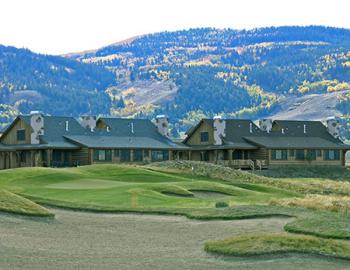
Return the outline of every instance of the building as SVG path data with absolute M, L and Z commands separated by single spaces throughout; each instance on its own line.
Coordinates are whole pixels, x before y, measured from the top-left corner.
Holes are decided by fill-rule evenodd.
M 346 151 L 350 150 L 350 146 L 343 143 L 339 137 L 339 123 L 334 119 L 327 120 L 326 126 L 318 121 L 291 121 L 277 120 L 273 121 L 268 119 L 261 120 L 258 127 L 251 120 L 228 119 L 214 118 L 216 119 L 203 119 L 195 126 L 188 131 L 184 144 L 190 147 L 191 155 L 191 159 L 205 161 L 214 162 L 238 168 L 265 168 L 274 166 L 289 165 L 333 165 L 344 166 Z
M 328 119 L 326 125 L 317 121 L 290 121 L 265 119 L 260 121 L 258 126 L 250 120 L 230 119 L 223 119 L 219 117 L 212 119 L 203 119 L 189 130 L 186 137 L 182 143 L 176 143 L 169 138 L 168 120 L 164 115 L 158 116 L 154 124 L 150 120 L 142 119 L 100 118 L 92 116 L 83 116 L 79 121 L 72 117 L 66 117 L 48 116 L 36 111 L 28 115 L 18 116 L 4 131 L 0 139 L 0 169 L 35 166 L 60 167 L 86 165 L 98 163 L 141 163 L 179 159 L 211 162 L 242 169 L 261 169 L 274 166 L 289 165 L 330 165 L 345 166 L 345 156 L 350 147 L 342 142 L 339 137 L 339 123 L 334 119 Z
M 82 117 L 81 122 L 72 117 L 47 116 L 39 112 L 33 112 L 29 115 L 18 116 L 4 132 L 0 140 L 0 169 L 34 166 L 61 167 L 68 166 L 87 165 L 95 163 L 144 162 L 167 160 L 180 157 L 187 148 L 186 146 L 172 142 L 165 134 L 167 120 L 164 116 L 157 119 L 157 127 L 150 120 L 142 119 L 126 119 L 110 118 Z

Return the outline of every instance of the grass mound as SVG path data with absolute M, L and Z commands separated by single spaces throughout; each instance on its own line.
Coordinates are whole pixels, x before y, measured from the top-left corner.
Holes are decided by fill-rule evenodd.
M 300 253 L 313 254 L 339 258 L 348 259 L 350 260 L 350 245 L 345 242 L 336 240 L 323 239 L 313 236 L 293 235 L 282 233 L 281 234 L 247 235 L 234 237 L 223 240 L 207 242 L 205 248 L 206 251 L 218 254 L 237 256 L 245 256 L 262 255 L 284 253 Z
M 152 164 L 148 167 L 154 170 L 159 170 L 165 172 L 171 172 L 175 173 L 186 172 L 198 176 L 202 176 L 219 179 L 234 183 L 241 183 L 262 184 L 291 191 L 298 192 L 305 194 L 318 194 L 329 195 L 329 194 L 346 196 L 350 194 L 350 182 L 346 181 L 339 181 L 329 180 L 333 178 L 322 177 L 310 178 L 294 178 L 293 175 L 289 177 L 289 169 L 293 172 L 297 173 L 298 169 L 307 171 L 307 168 L 295 167 L 287 167 L 283 174 L 280 172 L 281 178 L 271 178 L 246 171 L 237 170 L 227 167 L 206 162 L 190 161 L 167 161 Z M 348 174 L 350 178 L 350 172 L 343 168 L 339 168 L 340 172 L 335 168 L 330 168 L 326 167 L 326 169 L 317 168 L 319 169 L 329 171 L 326 175 L 332 175 L 333 171 L 341 179 L 347 179 Z M 321 176 L 320 172 L 317 176 Z M 275 169 L 279 172 L 281 170 Z
M 54 216 L 48 210 L 41 206 L 31 201 L 20 196 L 14 194 L 10 192 L 4 190 L 0 190 L 0 211 L 5 212 L 25 215 L 36 216 Z

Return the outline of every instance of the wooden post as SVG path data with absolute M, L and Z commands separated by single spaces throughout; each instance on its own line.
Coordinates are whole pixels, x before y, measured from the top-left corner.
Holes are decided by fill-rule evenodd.
M 9 152 L 9 164 L 8 168 L 14 168 L 15 166 L 14 165 L 13 152 Z
M 229 166 L 232 166 L 232 160 L 233 150 L 231 149 L 228 150 L 229 160 Z
M 51 167 L 52 155 L 52 149 L 48 149 L 46 150 L 47 152 L 47 167 Z
M 188 154 L 188 159 L 191 160 L 192 160 L 192 151 L 189 151 Z

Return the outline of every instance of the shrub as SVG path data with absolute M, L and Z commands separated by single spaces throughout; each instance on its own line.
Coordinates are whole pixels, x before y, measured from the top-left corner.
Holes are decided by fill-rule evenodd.
M 216 202 L 215 207 L 218 208 L 225 208 L 229 206 L 226 202 Z

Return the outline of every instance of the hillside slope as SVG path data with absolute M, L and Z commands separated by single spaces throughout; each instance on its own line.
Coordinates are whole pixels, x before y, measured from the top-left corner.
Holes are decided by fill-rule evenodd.
M 115 78 L 114 74 L 102 67 L 85 64 L 72 60 L 61 57 L 37 54 L 25 49 L 19 49 L 12 47 L 0 46 L 0 109 L 1 121 L 7 121 L 9 117 L 18 112 L 27 113 L 31 110 L 41 110 L 49 114 L 68 115 L 76 115 L 84 113 L 109 113 L 110 104 L 110 100 L 104 89 L 115 83 Z
M 134 116 L 152 118 L 159 113 L 168 114 L 172 123 L 178 123 L 173 130 L 173 136 L 185 129 L 202 117 L 211 117 L 217 113 L 227 117 L 254 118 L 273 116 L 307 119 L 321 112 L 323 117 L 337 113 L 345 124 L 350 121 L 350 94 L 339 95 L 334 93 L 350 90 L 350 29 L 315 26 L 301 27 L 291 26 L 289 27 L 274 27 L 244 30 L 204 28 L 170 32 L 164 32 L 139 36 L 95 50 L 65 55 L 61 57 L 35 54 L 27 50 L 0 46 L 0 119 L 3 123 L 10 120 L 16 113 L 39 109 L 51 114 L 63 114 L 76 116 L 87 113 L 94 114 L 110 114 L 116 116 Z M 295 109 L 296 103 L 304 104 Z M 322 106 L 317 101 L 321 96 Z
M 112 70 L 117 74 L 119 81 L 124 82 L 133 93 L 126 101 L 120 91 L 111 91 L 113 100 L 117 102 L 122 99 L 122 106 L 115 106 L 111 112 L 115 114 L 128 114 L 152 116 L 156 113 L 168 113 L 173 121 L 181 120 L 185 124 L 204 116 L 212 116 L 219 113 L 229 117 L 249 117 L 256 118 L 286 112 L 291 104 L 282 100 L 297 99 L 308 94 L 323 94 L 350 89 L 350 30 L 317 26 L 308 27 L 274 27 L 249 30 L 216 29 L 208 28 L 171 32 L 165 32 L 141 36 L 86 53 L 70 55 L 70 57 L 85 63 L 94 63 Z M 149 81 L 174 83 L 176 91 L 171 97 L 162 99 L 162 93 L 155 102 L 147 100 L 148 107 L 138 98 L 144 91 L 136 86 Z M 153 84 L 153 92 L 164 93 L 164 89 Z M 297 113 L 295 117 L 308 118 L 307 114 Z M 332 94 L 333 106 L 336 99 Z M 309 106 L 314 106 L 311 101 Z

